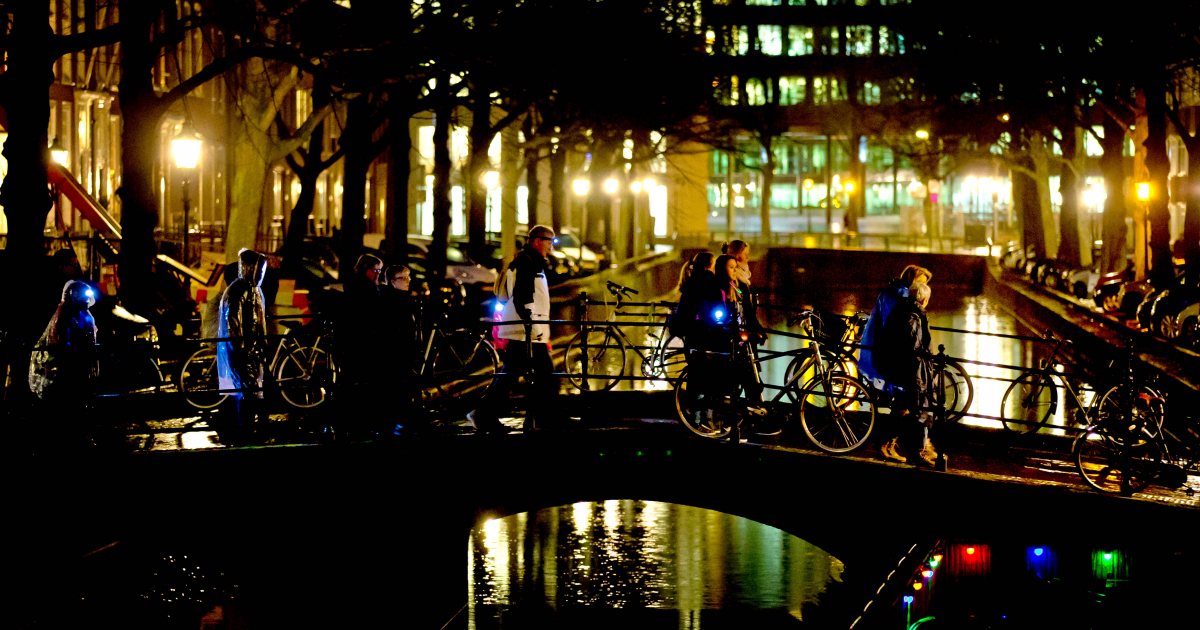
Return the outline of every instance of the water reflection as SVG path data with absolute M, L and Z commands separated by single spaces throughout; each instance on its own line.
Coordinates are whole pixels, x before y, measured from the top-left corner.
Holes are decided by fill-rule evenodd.
M 729 608 L 771 610 L 799 621 L 831 582 L 840 581 L 843 563 L 813 545 L 772 527 L 727 514 L 687 506 L 639 500 L 613 500 L 602 502 L 585 502 L 490 520 L 473 532 L 469 546 L 470 628 L 489 627 L 516 608 L 556 611 L 587 608 L 610 609 L 655 609 L 680 612 L 680 621 L 690 612 Z

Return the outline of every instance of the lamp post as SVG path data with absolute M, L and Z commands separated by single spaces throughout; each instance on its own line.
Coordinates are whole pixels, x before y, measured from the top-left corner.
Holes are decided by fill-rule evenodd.
M 1141 273 L 1137 274 L 1140 278 L 1148 277 L 1150 270 L 1149 256 L 1150 244 L 1150 225 L 1148 207 L 1148 203 L 1151 191 L 1149 181 L 1138 181 L 1136 184 L 1136 196 L 1138 200 L 1142 214 L 1142 224 L 1143 238 L 1138 241 L 1142 249 L 1142 268 Z
M 171 148 L 176 168 L 182 172 L 182 194 L 183 210 L 182 261 L 185 265 L 189 265 L 189 249 L 188 244 L 190 228 L 189 216 L 190 212 L 189 179 L 190 174 L 198 164 L 202 147 L 202 139 L 189 122 L 185 122 L 176 136 L 172 139 Z
M 591 184 L 590 180 L 584 176 L 573 180 L 573 190 L 577 197 L 581 200 L 580 215 L 580 232 L 579 236 L 580 246 L 578 256 L 578 262 L 581 269 L 583 265 L 582 257 L 583 247 L 587 233 L 587 216 L 588 196 L 590 192 Z

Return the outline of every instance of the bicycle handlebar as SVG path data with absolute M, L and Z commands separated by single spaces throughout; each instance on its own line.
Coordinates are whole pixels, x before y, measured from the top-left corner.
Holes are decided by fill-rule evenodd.
M 606 282 L 607 289 L 615 296 L 622 294 L 627 295 L 634 295 L 639 294 L 639 291 L 619 284 L 608 279 Z

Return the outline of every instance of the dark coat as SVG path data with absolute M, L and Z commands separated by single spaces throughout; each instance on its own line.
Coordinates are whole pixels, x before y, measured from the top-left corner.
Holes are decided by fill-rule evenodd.
M 217 365 L 221 390 L 248 390 L 257 397 L 261 397 L 267 361 L 267 325 L 265 299 L 261 287 L 267 267 L 267 258 L 260 256 L 253 264 L 239 262 L 239 277 L 228 286 L 222 295 L 218 311 L 218 338 L 228 339 L 217 344 Z

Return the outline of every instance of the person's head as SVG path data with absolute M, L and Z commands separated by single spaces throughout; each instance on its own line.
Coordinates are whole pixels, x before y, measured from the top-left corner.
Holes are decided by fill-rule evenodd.
M 726 242 L 722 246 L 722 254 L 726 254 L 735 258 L 739 264 L 747 265 L 750 257 L 750 246 L 748 242 L 739 239 L 735 239 Z
M 688 279 L 698 271 L 703 270 L 711 270 L 715 262 L 715 256 L 712 252 L 706 251 L 699 251 L 687 263 L 682 266 L 678 286 L 680 289 L 686 283 Z
M 384 267 L 383 261 L 378 257 L 372 254 L 364 253 L 357 260 L 354 267 L 354 271 L 355 275 L 364 279 L 373 284 L 379 284 L 381 280 Z
M 932 278 L 932 272 L 926 268 L 916 265 L 908 265 L 903 270 L 900 277 L 903 283 L 910 287 L 917 283 L 923 283 L 927 284 Z
M 527 238 L 526 247 L 532 248 L 544 257 L 548 257 L 552 251 L 555 234 L 554 230 L 548 226 L 539 224 L 529 229 Z
M 62 298 L 62 304 L 72 306 L 81 309 L 87 309 L 96 304 L 96 296 L 95 292 L 91 286 L 85 282 L 80 280 L 69 280 L 64 284 Z
M 256 251 L 247 248 L 243 248 L 239 251 L 238 258 L 238 276 L 256 286 L 261 285 L 265 275 L 268 263 L 267 258 Z
M 928 284 L 921 282 L 913 284 L 910 290 L 914 301 L 921 309 L 925 309 L 929 302 L 931 295 L 931 289 Z
M 388 286 L 399 291 L 406 293 L 410 292 L 411 282 L 411 269 L 405 265 L 392 265 L 387 267 L 385 274 Z
M 715 272 L 719 281 L 724 282 L 732 283 L 736 282 L 737 274 L 737 260 L 733 255 L 723 254 L 715 258 Z

